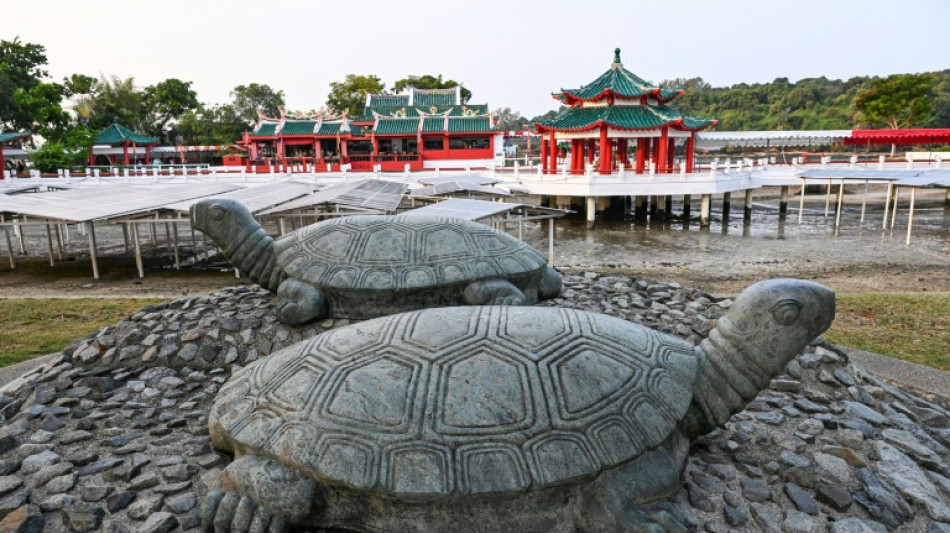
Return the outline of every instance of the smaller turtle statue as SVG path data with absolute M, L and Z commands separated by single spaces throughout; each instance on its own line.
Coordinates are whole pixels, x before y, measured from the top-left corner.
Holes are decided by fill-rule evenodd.
M 366 319 L 423 308 L 459 305 L 530 305 L 559 294 L 562 279 L 542 254 L 522 241 L 481 224 L 448 217 L 363 215 L 337 218 L 307 226 L 274 241 L 241 203 L 228 198 L 199 201 L 190 209 L 192 226 L 210 237 L 241 273 L 282 298 L 277 314 L 284 323 L 299 324 L 323 317 Z
M 380 318 L 332 330 L 275 353 L 237 372 L 221 389 L 208 417 L 212 447 L 235 456 L 203 500 L 201 512 L 205 531 L 277 532 L 296 527 L 359 532 L 489 532 L 678 533 L 687 531 L 687 518 L 665 499 L 679 490 L 691 440 L 721 424 L 748 404 L 811 341 L 828 328 L 835 316 L 835 293 L 818 283 L 787 279 L 762 282 L 747 288 L 700 346 L 614 317 L 563 308 L 490 306 L 429 309 Z

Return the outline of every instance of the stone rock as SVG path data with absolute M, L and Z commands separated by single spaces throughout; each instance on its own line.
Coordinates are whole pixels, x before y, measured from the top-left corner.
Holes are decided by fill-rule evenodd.
M 816 453 L 812 456 L 820 469 L 824 477 L 829 478 L 833 481 L 840 483 L 849 483 L 852 478 L 851 469 L 846 461 L 838 457 L 824 453 Z
M 752 502 L 763 502 L 770 498 L 771 493 L 769 485 L 767 484 L 765 480 L 757 478 L 744 478 L 741 482 L 742 492 L 743 496 L 748 500 Z
M 168 512 L 161 511 L 150 515 L 143 526 L 138 529 L 138 533 L 167 533 L 178 527 L 179 523 L 177 517 Z
M 885 442 L 875 441 L 874 447 L 880 459 L 876 464 L 877 473 L 892 484 L 903 495 L 913 501 L 923 504 L 927 509 L 928 513 L 933 520 L 942 521 L 950 521 L 950 508 L 947 503 L 938 498 L 937 489 L 927 477 L 924 471 L 912 460 L 896 448 Z
M 788 510 L 784 521 L 782 525 L 783 532 L 788 533 L 819 533 L 820 531 L 818 524 L 812 517 L 805 513 L 795 510 Z
M 819 511 L 817 503 L 811 495 L 794 483 L 785 483 L 785 493 L 799 511 L 812 515 L 818 515 Z
M 30 455 L 21 461 L 20 471 L 21 475 L 29 475 L 39 471 L 44 467 L 52 465 L 60 460 L 60 456 L 53 451 L 47 450 L 36 454 Z
M 841 512 L 845 512 L 851 505 L 853 500 L 846 486 L 834 484 L 819 484 L 816 493 L 816 497 L 818 501 L 827 505 L 836 511 Z
M 45 523 L 45 519 L 36 506 L 24 505 L 12 511 L 0 521 L 0 532 L 5 533 L 41 533 L 44 529 Z
M 85 485 L 80 487 L 80 496 L 83 501 L 90 502 L 96 502 L 100 501 L 112 492 L 113 487 L 109 486 L 91 485 Z
M 0 497 L 18 488 L 23 485 L 23 481 L 19 477 L 13 476 L 2 476 L 0 479 Z
M 842 520 L 835 522 L 831 525 L 831 533 L 887 533 L 887 528 L 882 524 L 875 522 L 854 517 L 849 517 Z
M 164 503 L 165 507 L 174 514 L 179 515 L 184 514 L 197 506 L 197 495 L 193 492 L 186 492 L 166 497 Z
M 760 531 L 768 533 L 782 533 L 782 520 L 779 514 L 773 508 L 761 503 L 753 503 L 750 504 L 750 511 Z
M 102 508 L 98 507 L 70 506 L 62 510 L 63 523 L 70 531 L 81 532 L 94 530 L 99 528 L 102 522 L 105 512 Z
M 138 494 L 138 493 L 130 491 L 113 494 L 106 498 L 106 505 L 110 513 L 116 513 L 126 508 L 134 501 Z
M 149 495 L 137 499 L 128 507 L 127 512 L 128 516 L 136 520 L 143 520 L 159 509 L 162 503 L 162 497 L 157 495 Z

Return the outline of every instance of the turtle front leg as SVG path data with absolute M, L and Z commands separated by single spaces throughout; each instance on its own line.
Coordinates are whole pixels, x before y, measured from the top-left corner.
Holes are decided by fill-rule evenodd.
M 202 502 L 201 515 L 204 532 L 261 533 L 283 533 L 291 526 L 308 525 L 326 505 L 315 481 L 278 462 L 255 456 L 244 456 L 231 463 L 222 473 L 216 486 L 210 491 Z
M 500 279 L 493 279 L 473 282 L 466 287 L 463 292 L 463 300 L 470 305 L 526 305 L 527 299 L 521 290 L 509 281 Z
M 283 300 L 278 307 L 278 316 L 283 323 L 293 325 L 302 324 L 323 316 L 326 312 L 325 299 L 323 295 L 317 288 L 294 279 L 285 279 L 278 288 L 277 295 Z
M 562 287 L 562 280 L 561 275 L 550 266 L 545 266 L 541 274 L 541 277 L 539 285 L 539 295 L 541 299 L 546 299 L 558 296 Z
M 651 505 L 627 509 L 618 514 L 603 517 L 599 520 L 579 520 L 578 529 L 584 533 L 687 533 L 695 530 L 695 526 L 691 524 L 689 518 L 673 504 L 669 502 L 663 502 Z

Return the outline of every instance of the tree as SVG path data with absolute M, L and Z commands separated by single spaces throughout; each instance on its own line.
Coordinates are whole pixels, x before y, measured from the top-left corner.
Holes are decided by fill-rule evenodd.
M 285 106 L 284 91 L 276 90 L 265 84 L 252 83 L 248 85 L 240 85 L 234 88 L 230 94 L 232 101 L 231 106 L 236 114 L 244 121 L 248 122 L 258 120 L 257 110 L 260 109 L 265 115 L 272 116 L 278 115 L 280 107 Z
M 347 74 L 343 82 L 332 82 L 330 91 L 326 103 L 330 111 L 334 113 L 342 113 L 347 110 L 350 116 L 358 116 L 364 114 L 367 94 L 384 94 L 384 85 L 380 78 L 374 75 L 361 75 Z
M 241 137 L 242 132 L 247 128 L 247 122 L 240 117 L 231 105 L 220 105 L 207 107 L 201 106 L 196 110 L 187 112 L 182 115 L 177 125 L 177 134 L 182 136 L 183 144 L 192 145 L 208 145 L 231 144 Z
M 42 82 L 30 88 L 18 88 L 14 94 L 14 102 L 18 111 L 30 117 L 29 129 L 31 129 L 49 141 L 58 142 L 64 139 L 69 121 L 69 116 L 60 105 L 63 89 L 59 84 Z
M 413 87 L 417 89 L 440 89 L 453 88 L 462 84 L 453 80 L 443 80 L 441 74 L 436 77 L 429 75 L 422 75 L 420 76 L 410 75 L 405 78 L 396 81 L 393 86 L 393 92 L 398 93 L 403 92 L 406 88 Z M 467 104 L 472 95 L 471 91 L 462 86 L 460 92 L 461 104 Z
M 65 90 L 65 97 L 71 97 L 77 95 L 84 95 L 93 93 L 97 82 L 96 78 L 82 74 L 73 74 L 68 77 L 63 77 L 63 86 Z
M 135 87 L 134 78 L 130 77 L 123 79 L 113 75 L 107 79 L 104 75 L 96 85 L 91 103 L 93 110 L 89 123 L 91 128 L 98 131 L 105 128 L 114 123 L 119 123 L 134 130 L 140 129 L 143 121 L 143 93 Z
M 143 94 L 145 130 L 152 134 L 159 134 L 163 132 L 170 121 L 177 118 L 187 111 L 196 109 L 199 105 L 195 91 L 191 90 L 191 82 L 184 82 L 174 78 L 170 78 L 152 86 L 146 87 Z
M 873 125 L 884 124 L 894 129 L 916 125 L 928 117 L 935 107 L 935 97 L 933 89 L 935 82 L 934 76 L 928 72 L 923 74 L 899 74 L 872 81 L 869 88 L 860 92 L 854 100 L 854 104 L 864 121 Z M 896 145 L 892 145 L 891 157 L 896 153 Z
M 498 128 L 503 131 L 520 131 L 523 125 L 530 123 L 527 119 L 518 112 L 512 110 L 508 107 L 504 108 L 499 108 L 493 111 L 493 116 L 498 119 Z
M 0 128 L 10 130 L 31 130 L 37 128 L 32 114 L 34 109 L 23 109 L 20 104 L 29 103 L 35 107 L 34 99 L 50 91 L 49 86 L 34 93 L 34 89 L 49 75 L 43 68 L 47 62 L 44 46 L 37 44 L 21 43 L 18 37 L 10 41 L 0 40 Z M 61 98 L 56 98 L 54 103 L 49 105 L 57 105 Z

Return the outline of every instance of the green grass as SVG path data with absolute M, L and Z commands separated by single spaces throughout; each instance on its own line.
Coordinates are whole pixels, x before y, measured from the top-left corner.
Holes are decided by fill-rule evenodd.
M 833 326 L 822 336 L 830 342 L 886 355 L 943 370 L 950 370 L 950 293 L 869 293 L 865 294 L 839 294 L 837 298 L 837 316 Z
M 76 340 L 102 327 L 113 324 L 145 306 L 165 301 L 156 299 L 19 299 L 15 300 L 0 300 L 0 367 L 9 365 L 61 350 Z

